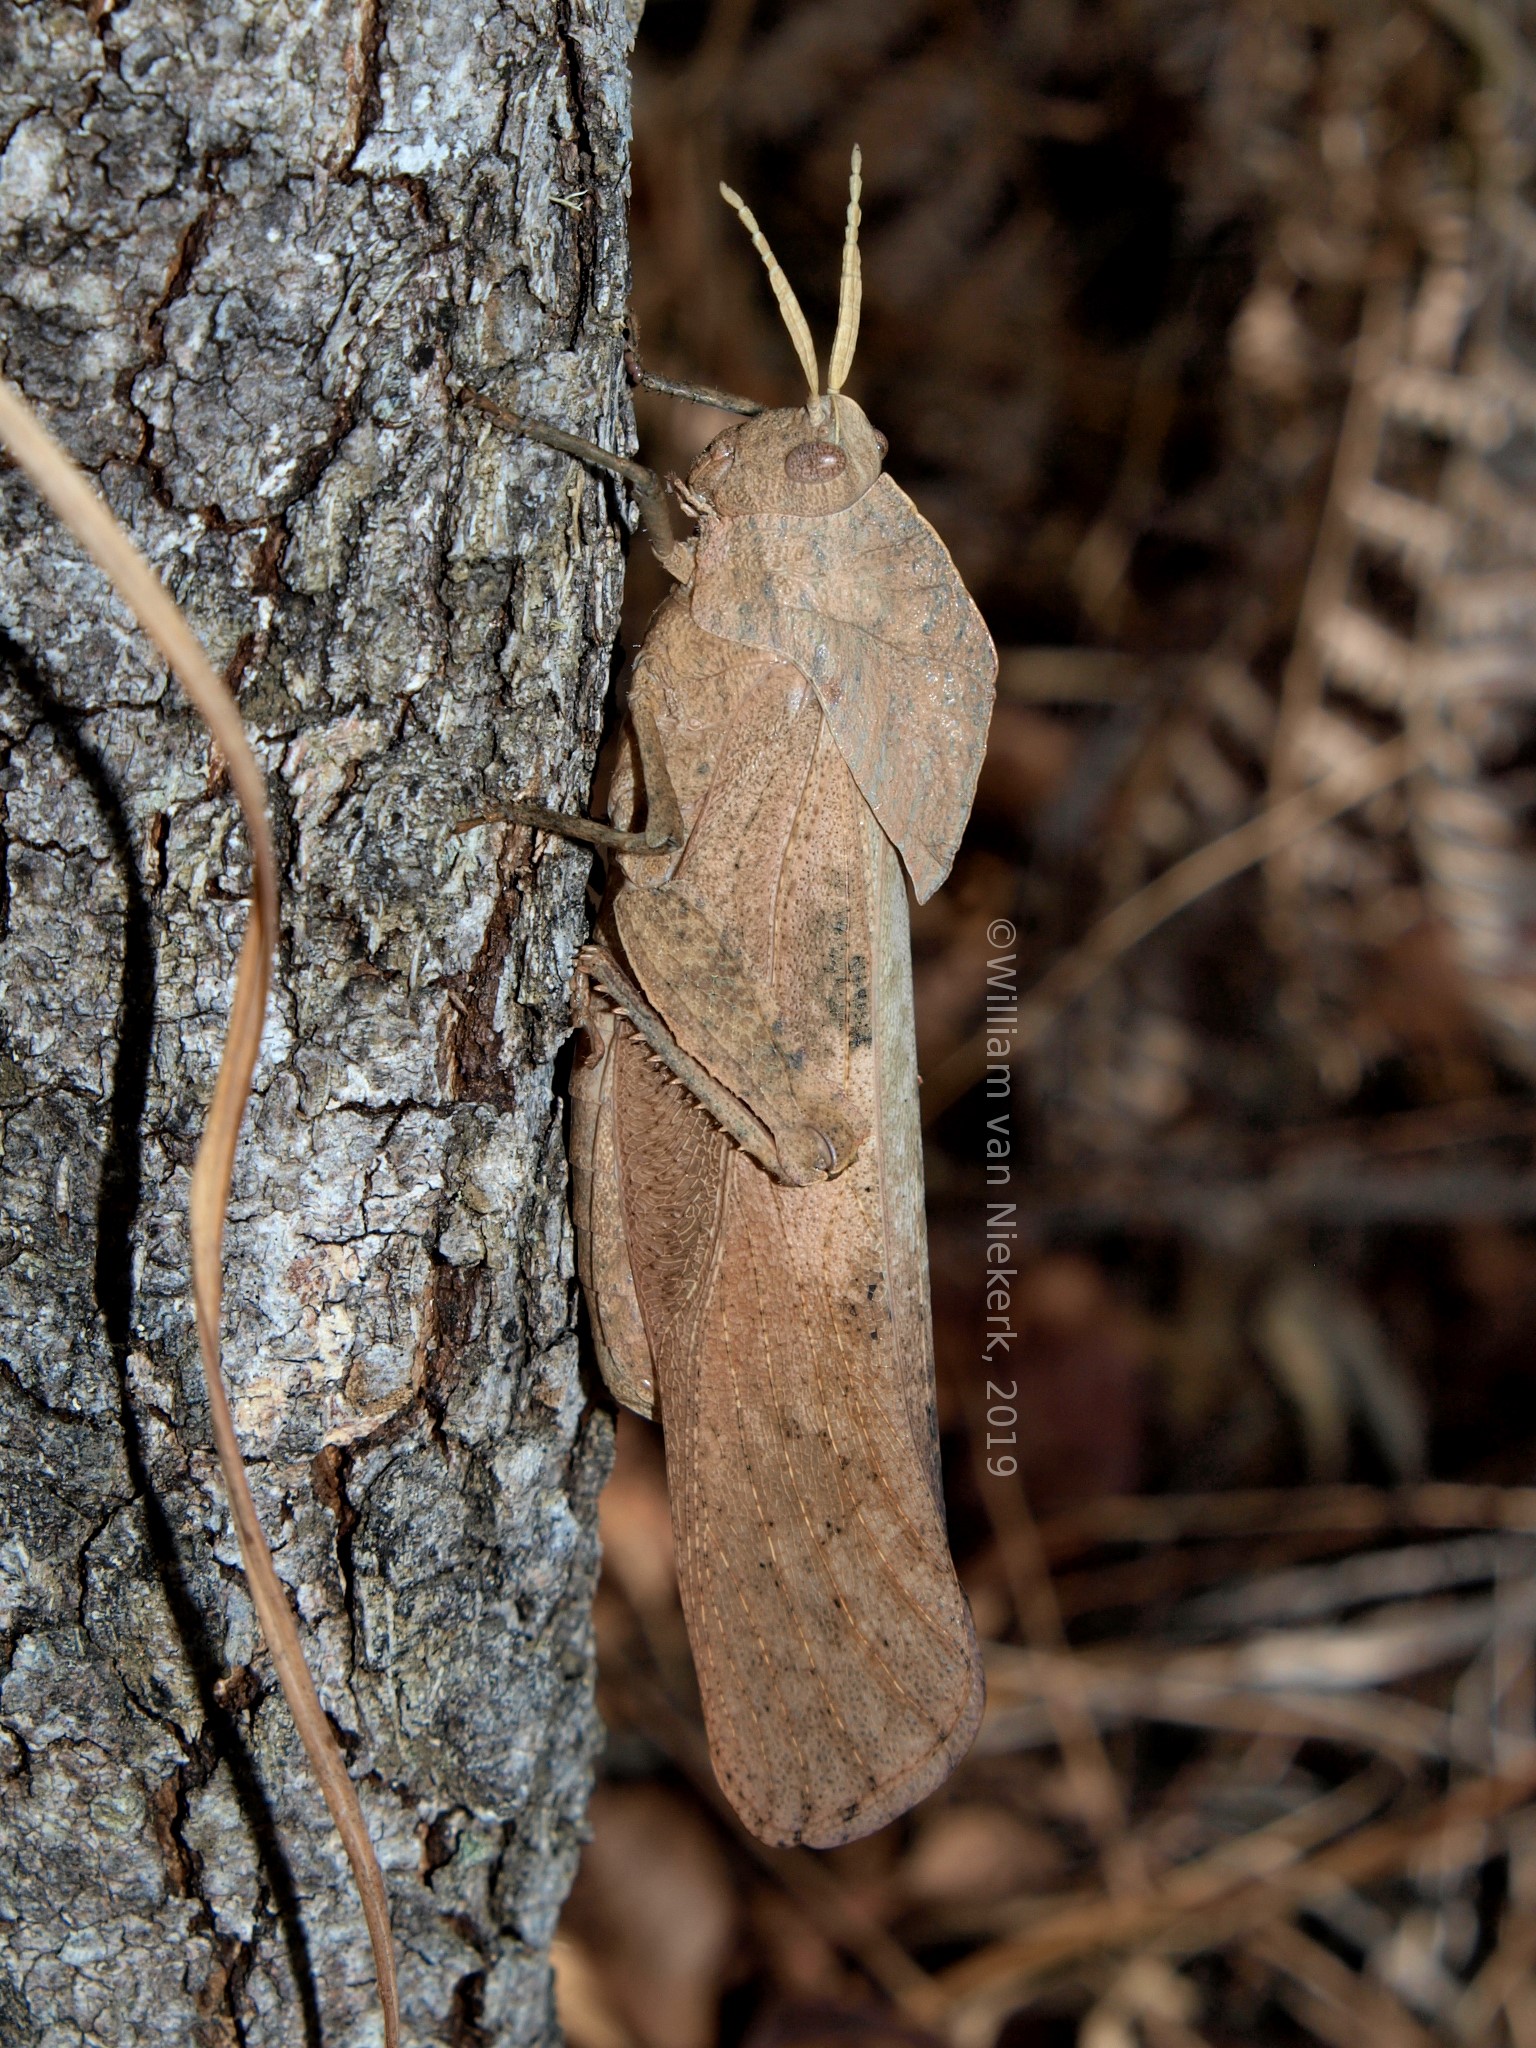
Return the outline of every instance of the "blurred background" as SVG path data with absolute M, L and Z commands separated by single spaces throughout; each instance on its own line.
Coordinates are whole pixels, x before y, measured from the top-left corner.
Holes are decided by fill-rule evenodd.
M 756 257 L 715 190 L 724 175 L 753 205 L 826 350 L 833 328 L 849 147 L 864 148 L 864 318 L 850 389 L 891 440 L 889 469 L 943 535 L 1002 652 L 999 702 L 975 816 L 952 879 L 914 925 L 941 1417 L 953 1547 L 989 1655 L 990 1709 L 974 1753 L 939 1795 L 871 1840 L 829 1855 L 768 1852 L 742 1835 L 712 1788 L 677 1602 L 659 1437 L 627 1415 L 603 1512 L 601 1703 L 611 1735 L 587 1853 L 558 1941 L 561 2011 L 573 2048 L 1195 2047 L 1237 2042 L 1536 2048 L 1536 1374 L 1536 212 L 1536 12 L 1475 0 L 649 0 L 637 54 L 633 301 L 646 368 L 787 404 L 804 391 Z M 681 472 L 726 417 L 637 392 L 643 452 Z M 1010 1344 L 985 1354 L 987 1202 L 1017 1203 Z M 663 586 L 642 545 L 631 554 L 626 646 L 636 646 Z M 988 1119 L 1003 1115 L 1009 1152 L 988 1184 Z

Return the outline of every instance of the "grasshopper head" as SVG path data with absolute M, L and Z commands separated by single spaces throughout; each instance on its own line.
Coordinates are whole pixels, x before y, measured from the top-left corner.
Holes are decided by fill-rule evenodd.
M 788 408 L 758 414 L 726 429 L 704 451 L 688 476 L 689 490 L 724 518 L 771 511 L 813 515 L 842 511 L 865 493 L 880 472 L 886 444 L 858 405 L 841 393 L 827 393 L 803 408 Z
M 820 392 L 816 357 L 804 313 L 752 213 L 730 188 L 722 184 L 721 193 L 740 215 L 764 261 L 778 304 L 811 389 L 807 406 L 761 413 L 727 429 L 709 445 L 688 477 L 689 490 L 726 518 L 754 512 L 786 512 L 811 515 L 840 511 L 860 498 L 879 474 L 887 443 L 841 389 L 851 365 L 858 330 L 861 294 L 858 230 L 860 222 L 861 152 L 853 150 L 837 331 L 832 351 L 826 393 Z

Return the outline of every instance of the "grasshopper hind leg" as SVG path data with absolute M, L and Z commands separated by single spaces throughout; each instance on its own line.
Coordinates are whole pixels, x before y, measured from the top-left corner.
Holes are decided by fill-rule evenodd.
M 572 1073 L 570 1155 L 579 1273 L 587 1304 L 596 1354 L 605 1383 L 616 1400 L 648 1420 L 655 1414 L 655 1367 L 641 1317 L 628 1238 L 618 1146 L 616 1096 L 620 1019 L 586 994 L 579 1019 L 587 1038 L 586 1057 L 579 1057 Z
M 579 1267 L 600 1369 L 614 1398 L 646 1419 L 660 1419 L 663 1397 L 655 1360 L 675 1346 L 674 1324 L 688 1313 L 717 1238 L 730 1142 L 686 1089 L 676 1081 L 626 1017 L 583 978 L 578 994 L 578 1016 L 588 1043 L 573 1072 L 570 1152 Z M 653 1330 L 647 1328 L 636 1275 L 643 1269 Z

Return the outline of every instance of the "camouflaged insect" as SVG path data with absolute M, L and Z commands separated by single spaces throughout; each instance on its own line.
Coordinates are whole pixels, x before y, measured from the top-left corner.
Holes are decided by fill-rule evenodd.
M 634 667 L 628 748 L 604 827 L 519 804 L 501 815 L 606 844 L 616 855 L 596 934 L 579 961 L 571 1142 L 581 1270 L 602 1370 L 616 1398 L 663 1427 L 682 1596 L 717 1777 L 747 1826 L 767 1841 L 828 1846 L 871 1832 L 943 1780 L 973 1738 L 984 1696 L 976 1637 L 948 1550 L 939 1478 L 905 876 L 924 901 L 946 876 L 971 806 L 992 704 L 996 652 L 942 542 L 881 468 L 886 443 L 842 388 L 853 354 L 859 312 L 859 158 L 855 152 L 838 331 L 824 393 L 804 316 L 749 212 L 726 187 L 763 257 L 811 388 L 805 407 L 756 413 L 718 435 L 677 490 L 697 535 L 657 543 L 677 586 L 658 611 Z M 567 451 L 619 468 L 604 452 L 533 427 Z

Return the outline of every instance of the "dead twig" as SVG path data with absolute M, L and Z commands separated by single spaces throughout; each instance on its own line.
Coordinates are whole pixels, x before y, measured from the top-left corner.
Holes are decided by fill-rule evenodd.
M 1023 999 L 1009 1031 L 1013 1060 L 1028 1057 L 1067 1009 L 1097 983 L 1132 947 L 1202 896 L 1399 781 L 1412 771 L 1417 757 L 1407 738 L 1398 737 L 1361 752 L 1295 795 L 1282 800 L 1175 864 L 1100 919 L 1083 940 L 1055 963 Z M 987 1047 L 999 1029 L 976 1033 L 940 1064 L 923 1086 L 923 1115 L 929 1123 L 981 1081 L 991 1063 Z
M 1385 1534 L 1422 1529 L 1496 1529 L 1536 1534 L 1536 1489 L 1432 1481 L 1394 1489 L 1349 1485 L 1286 1489 L 1256 1489 L 1204 1494 L 1125 1497 L 1106 1496 L 1049 1520 L 1041 1529 L 1047 1556 L 1056 1561 L 1105 1543 L 1164 1544 L 1184 1540 L 1319 1531 Z
M 1481 1763 L 1487 1745 L 1463 1737 L 1454 1717 L 1399 1695 L 1330 1693 L 1283 1685 L 1260 1687 L 1191 1671 L 1174 1654 L 1165 1661 L 1097 1652 L 1074 1657 L 1072 1672 L 1060 1675 L 1045 1652 L 1029 1652 L 1029 1669 L 1010 1668 L 1011 1648 L 994 1646 L 989 1653 L 989 1704 L 977 1745 L 981 1753 L 1001 1753 L 1040 1746 L 1054 1738 L 1054 1729 L 1040 1705 L 1060 1683 L 1070 1683 L 1100 1726 L 1140 1719 L 1268 1737 L 1325 1740 L 1378 1755 L 1402 1770 L 1426 1759 Z
M 992 1475 L 982 1449 L 987 1434 L 979 1398 L 973 1398 L 970 1434 L 977 1485 L 997 1539 L 1015 1615 L 1028 1642 L 1046 1658 L 1051 1677 L 1038 1696 L 1055 1734 L 1084 1824 L 1097 1847 L 1110 1891 L 1136 1890 L 1149 1882 L 1145 1864 L 1130 1838 L 1124 1796 L 1089 1705 L 1090 1687 L 1074 1680 L 1077 1660 L 1068 1647 L 1062 1616 L 1032 1510 L 1021 1485 Z
M 1224 1949 L 1319 1898 L 1402 1871 L 1422 1851 L 1506 1815 L 1536 1793 L 1535 1750 L 1519 1769 L 1465 1783 L 1410 1817 L 1358 1828 L 1364 1798 L 1377 1804 L 1381 1782 L 1371 1772 L 1299 1814 L 1170 1874 L 1155 1893 L 1071 1903 L 1017 1937 L 993 1944 L 939 1975 L 937 2003 L 921 1993 L 910 2008 L 926 2019 L 947 2018 L 972 1998 L 994 1999 L 1001 1987 L 1018 1996 L 1040 1978 L 1100 1953 L 1151 1944 L 1161 1953 L 1195 1954 Z M 1311 1856 L 1297 1845 L 1298 1826 L 1310 1817 L 1325 1835 L 1356 1829 Z
M 1439 2048 L 1437 2037 L 1415 2020 L 1388 1991 L 1358 1975 L 1330 1951 L 1288 1923 L 1278 1921 L 1258 1931 L 1245 1944 L 1247 1952 L 1288 1980 L 1281 1995 L 1300 2023 L 1334 2048 L 1358 2048 L 1363 2041 L 1375 2048 Z

